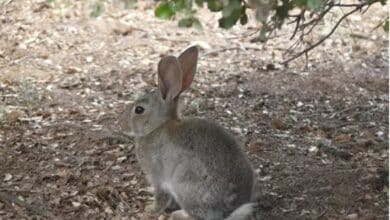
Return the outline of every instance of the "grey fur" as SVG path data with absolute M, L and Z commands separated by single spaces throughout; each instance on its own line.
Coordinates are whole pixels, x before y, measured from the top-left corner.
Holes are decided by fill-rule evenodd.
M 212 220 L 244 220 L 249 219 L 252 212 L 251 200 L 254 182 L 254 176 L 252 168 L 241 146 L 234 137 L 217 124 L 208 120 L 195 118 L 187 119 L 178 118 L 177 97 L 164 99 L 159 90 L 155 90 L 138 99 L 135 103 L 126 110 L 122 120 L 123 128 L 131 131 L 135 135 L 136 145 L 136 154 L 142 168 L 149 182 L 155 189 L 155 202 L 151 212 L 160 213 L 173 202 L 177 203 L 182 210 L 176 211 L 176 215 L 171 219 L 179 219 L 186 212 L 190 217 L 181 219 Z M 181 56 L 179 60 L 197 59 L 197 49 L 191 48 L 185 51 L 185 57 Z M 137 106 L 141 106 L 146 110 L 141 114 L 135 114 L 133 109 Z M 175 69 L 191 69 L 196 70 L 192 67 L 188 68 L 179 67 Z M 160 77 L 164 77 L 164 73 L 159 73 Z M 165 86 L 165 90 L 170 89 Z M 172 65 L 176 65 L 174 61 Z

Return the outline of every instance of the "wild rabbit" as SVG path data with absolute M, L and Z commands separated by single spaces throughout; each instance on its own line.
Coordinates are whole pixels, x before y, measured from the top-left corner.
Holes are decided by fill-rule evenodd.
M 241 146 L 234 137 L 217 124 L 208 120 L 195 118 L 185 119 L 179 117 L 178 106 L 178 99 L 181 93 L 187 89 L 193 81 L 196 70 L 198 55 L 198 50 L 196 46 L 192 46 L 183 52 L 179 57 L 171 56 L 163 57 L 158 64 L 158 89 L 148 93 L 140 98 L 132 105 L 128 107 L 121 117 L 122 129 L 131 133 L 135 137 L 137 158 L 149 182 L 155 189 L 154 202 L 148 209 L 151 213 L 160 214 L 170 205 L 177 204 L 181 209 L 172 213 L 170 219 L 223 220 L 221 219 L 236 220 L 251 219 L 254 206 L 251 202 L 254 183 L 254 174 L 251 166 Z

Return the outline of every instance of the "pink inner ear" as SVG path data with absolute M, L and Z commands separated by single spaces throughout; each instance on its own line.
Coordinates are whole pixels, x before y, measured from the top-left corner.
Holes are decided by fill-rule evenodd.
M 161 80 L 160 76 L 158 76 L 158 87 L 163 99 L 164 99 L 165 101 L 167 92 L 166 90 L 163 83 L 162 78 Z
M 191 84 L 194 78 L 195 72 L 196 74 L 196 69 L 198 57 L 198 50 L 197 46 L 192 46 L 186 50 L 178 57 L 183 74 L 183 79 L 181 91 L 182 92 L 188 88 Z
M 160 92 L 165 100 L 172 100 L 178 96 L 180 92 L 182 83 L 182 74 L 179 63 L 177 58 L 173 56 L 167 56 L 163 58 L 159 61 L 158 68 L 158 76 L 159 80 L 158 80 Z

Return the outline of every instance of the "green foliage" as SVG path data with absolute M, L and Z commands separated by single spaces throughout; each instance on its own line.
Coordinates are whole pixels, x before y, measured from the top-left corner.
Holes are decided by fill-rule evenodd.
M 322 0 L 307 0 L 306 6 L 310 9 L 314 11 L 316 11 L 320 10 L 324 3 L 324 1 Z
M 171 17 L 175 15 L 175 11 L 172 3 L 170 2 L 165 2 L 161 4 L 155 9 L 155 16 L 156 16 L 162 19 L 166 19 L 166 20 L 171 18 Z
M 366 0 L 367 3 L 371 5 L 375 3 L 380 2 L 382 6 L 383 5 L 386 5 L 387 1 L 388 0 Z
M 307 3 L 308 5 L 307 0 L 294 0 L 294 3 L 297 7 L 302 8 L 306 7 Z
M 387 20 L 384 25 L 383 28 L 385 32 L 389 32 L 389 21 Z
M 92 5 L 92 9 L 90 15 L 90 16 L 94 18 L 98 17 L 102 14 L 103 10 L 103 5 L 101 4 L 102 3 L 98 1 L 96 2 Z
M 248 23 L 248 18 L 247 14 L 242 14 L 240 18 L 240 24 L 242 25 L 246 25 L 244 24 Z
M 269 31 L 269 29 L 267 25 L 263 25 L 260 31 L 260 33 L 259 38 L 260 42 L 264 42 L 267 41 L 268 37 L 267 39 L 267 34 Z
M 220 28 L 229 29 L 239 22 L 242 26 L 248 23 L 247 7 L 249 2 L 251 9 L 255 10 L 256 19 L 262 24 L 259 34 L 259 41 L 266 41 L 272 31 L 280 28 L 288 22 L 297 23 L 299 17 L 307 21 L 296 24 L 298 29 L 302 30 L 306 28 L 311 29 L 307 26 L 314 26 L 317 22 L 325 16 L 336 3 L 332 0 L 165 0 L 159 4 L 155 10 L 156 16 L 163 19 L 170 19 L 178 17 L 178 26 L 183 27 L 195 27 L 201 30 L 201 24 L 195 16 L 197 7 L 206 7 L 212 12 L 222 12 L 218 22 Z M 356 4 L 351 3 L 350 8 L 367 6 L 378 2 L 385 6 L 387 0 L 363 0 Z M 387 21 L 383 29 L 388 30 L 388 23 Z
M 155 16 L 161 19 L 165 19 L 166 20 L 171 19 L 179 15 L 179 19 L 178 24 L 179 27 L 194 27 L 199 30 L 202 30 L 202 26 L 198 18 L 195 17 L 196 10 L 193 10 L 193 6 L 192 1 L 186 0 L 172 0 L 168 1 L 164 1 L 157 6 L 155 10 Z M 202 0 L 197 0 L 195 3 L 200 6 L 203 5 L 204 1 Z
M 199 7 L 203 7 L 204 0 L 195 0 L 196 5 Z
M 223 28 L 228 29 L 235 25 L 238 20 L 241 16 L 242 10 L 243 12 L 243 7 L 240 0 L 229 0 L 229 4 L 225 7 L 223 8 L 222 13 L 222 18 L 219 19 L 219 26 Z
M 223 5 L 222 5 L 221 1 L 217 0 L 208 0 L 207 2 L 207 6 L 210 11 L 215 12 L 221 11 L 223 9 Z

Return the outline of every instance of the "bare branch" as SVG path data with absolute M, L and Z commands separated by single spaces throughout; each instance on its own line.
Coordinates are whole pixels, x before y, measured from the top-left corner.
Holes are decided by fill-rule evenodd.
M 333 6 L 338 7 L 359 7 L 364 4 L 333 4 Z
M 310 21 L 304 24 L 302 24 L 302 29 L 305 29 L 307 26 L 312 25 L 309 30 L 305 33 L 303 34 L 307 34 L 306 35 L 310 33 L 318 24 L 328 12 L 332 9 L 332 5 L 328 5 L 330 6 L 320 14 L 317 18 Z
M 307 53 L 322 43 L 332 35 L 340 24 L 341 24 L 343 20 L 352 14 L 362 9 L 362 7 L 366 6 L 368 4 L 362 4 L 357 7 L 344 15 L 340 18 L 332 29 L 327 35 L 322 38 L 317 42 L 309 47 L 298 53 L 294 56 L 282 62 L 283 65 L 285 65 L 294 60 L 302 55 Z
M 379 23 L 377 24 L 379 25 L 377 25 L 373 28 L 370 30 L 373 31 L 377 29 L 385 24 L 385 22 L 389 20 L 389 16 L 386 17 L 386 18 Z
M 290 40 L 291 40 L 295 37 L 298 30 L 299 29 L 301 20 L 305 17 L 304 16 L 306 10 L 304 8 L 301 13 L 299 13 L 301 14 L 297 16 L 295 20 L 296 24 L 294 31 L 291 37 L 290 36 Z

